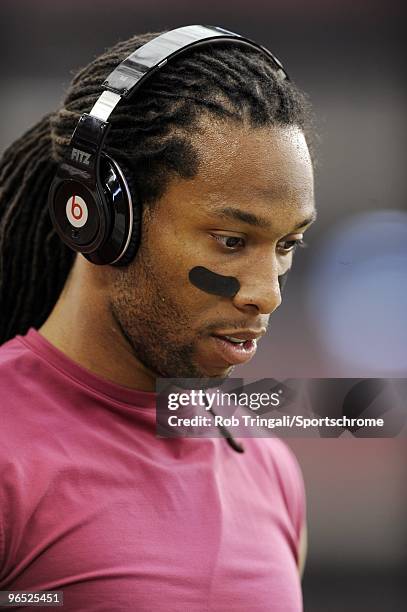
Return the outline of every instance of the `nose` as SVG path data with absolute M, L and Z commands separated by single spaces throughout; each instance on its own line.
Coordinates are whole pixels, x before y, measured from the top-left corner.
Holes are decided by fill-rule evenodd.
M 251 273 L 247 273 L 244 277 L 239 275 L 240 289 L 233 299 L 234 305 L 240 310 L 248 314 L 255 312 L 262 314 L 271 314 L 280 306 L 282 299 L 280 286 L 277 265 L 269 266 L 271 265 L 263 266 L 258 261 L 258 265 L 252 265 Z

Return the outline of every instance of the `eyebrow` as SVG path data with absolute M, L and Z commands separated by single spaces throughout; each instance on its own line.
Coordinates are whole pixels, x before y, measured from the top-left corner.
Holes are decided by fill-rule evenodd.
M 272 225 L 269 220 L 263 217 L 241 209 L 232 207 L 226 207 L 219 209 L 212 209 L 210 212 L 220 217 L 228 219 L 240 221 L 252 226 L 268 230 L 272 230 Z M 317 213 L 315 209 L 311 216 L 305 219 L 295 226 L 292 230 L 297 230 L 315 221 L 317 217 Z

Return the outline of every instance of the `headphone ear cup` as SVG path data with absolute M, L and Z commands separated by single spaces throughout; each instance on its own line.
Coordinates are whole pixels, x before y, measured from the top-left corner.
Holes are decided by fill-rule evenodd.
M 120 166 L 122 174 L 125 179 L 129 191 L 132 197 L 133 213 L 133 223 L 128 244 L 125 252 L 118 261 L 111 264 L 114 266 L 120 267 L 128 265 L 132 262 L 137 253 L 139 247 L 141 236 L 141 230 L 142 208 L 141 204 L 138 202 L 136 189 L 134 181 L 131 176 L 131 172 L 126 167 L 121 164 Z
M 140 223 L 136 219 L 135 214 L 133 217 L 133 227 L 128 246 L 123 256 L 116 262 L 111 265 L 115 266 L 120 267 L 128 265 L 132 262 L 137 253 L 140 240 Z

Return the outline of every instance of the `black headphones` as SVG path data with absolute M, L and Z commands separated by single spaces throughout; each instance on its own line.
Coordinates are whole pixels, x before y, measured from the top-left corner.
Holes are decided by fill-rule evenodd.
M 142 46 L 122 61 L 103 83 L 103 91 L 90 112 L 81 116 L 72 136 L 65 159 L 59 166 L 50 188 L 48 203 L 51 218 L 54 228 L 64 243 L 73 250 L 81 253 L 91 262 L 98 265 L 111 264 L 123 266 L 131 262 L 136 253 L 140 237 L 140 209 L 133 207 L 130 191 L 120 166 L 102 150 L 110 125 L 107 120 L 121 99 L 128 99 L 149 77 L 174 57 L 193 47 L 228 41 L 259 50 L 267 55 L 273 62 L 279 78 L 288 80 L 288 76 L 279 60 L 263 46 L 232 32 L 217 27 L 194 25 L 175 29 L 159 36 Z

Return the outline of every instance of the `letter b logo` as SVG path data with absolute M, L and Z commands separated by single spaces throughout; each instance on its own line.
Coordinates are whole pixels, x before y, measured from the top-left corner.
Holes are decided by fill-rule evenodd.
M 86 204 L 83 198 L 78 195 L 73 195 L 67 200 L 66 209 L 66 215 L 70 224 L 74 227 L 77 228 L 83 227 L 86 223 L 88 218 L 88 209 Z

